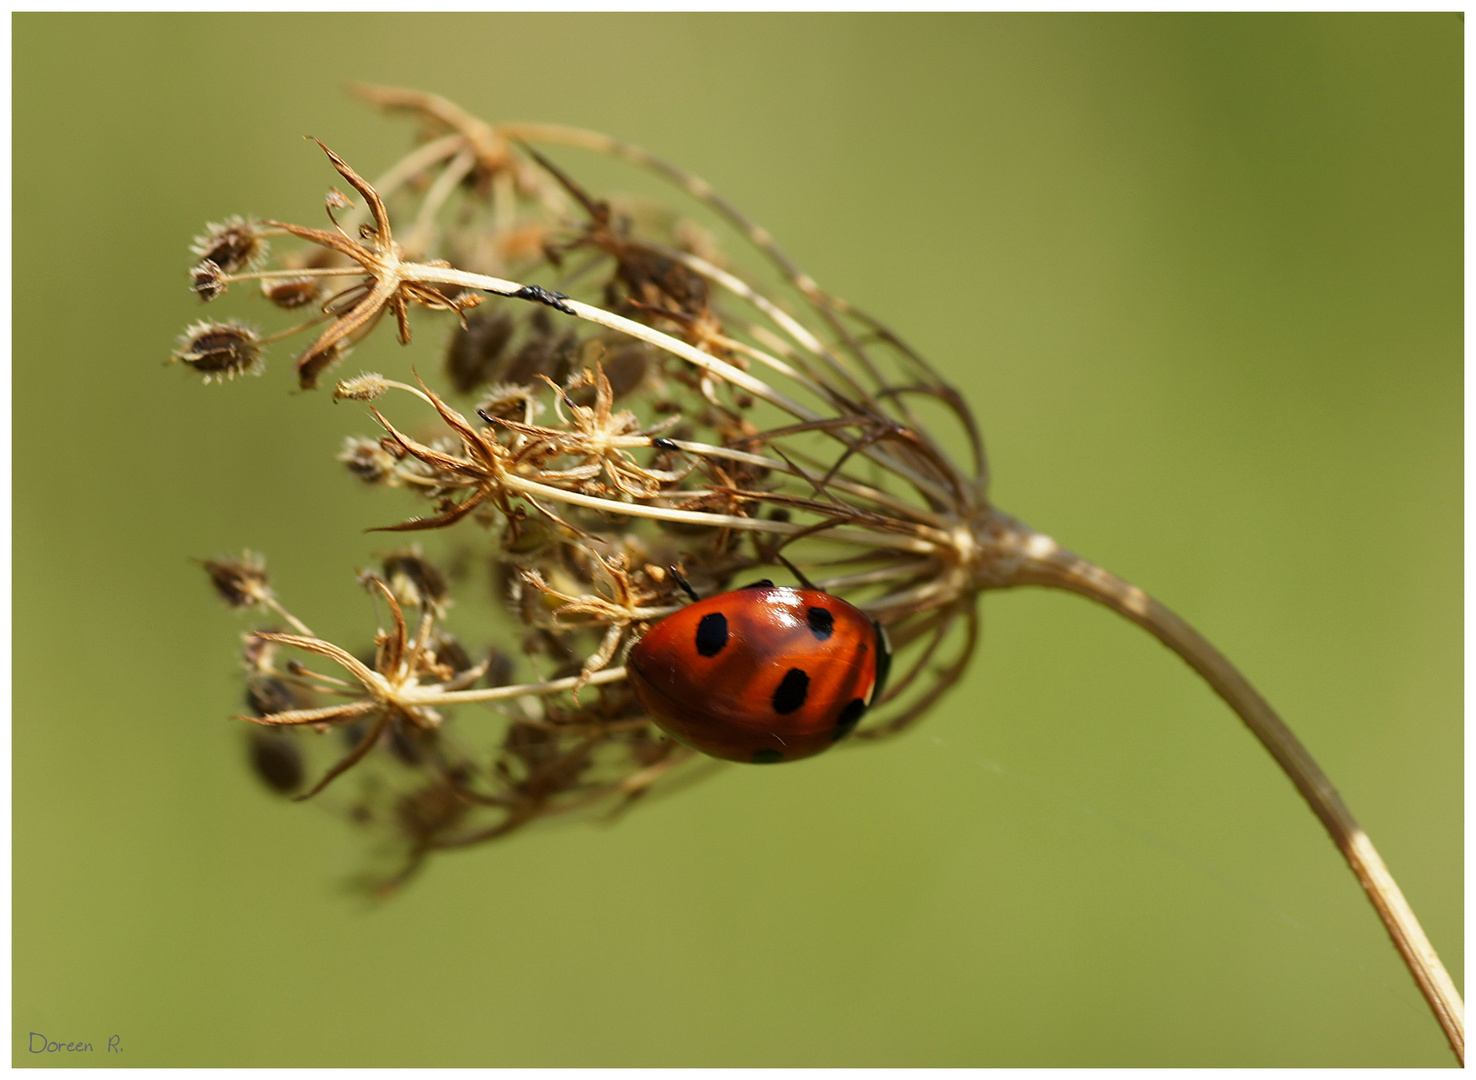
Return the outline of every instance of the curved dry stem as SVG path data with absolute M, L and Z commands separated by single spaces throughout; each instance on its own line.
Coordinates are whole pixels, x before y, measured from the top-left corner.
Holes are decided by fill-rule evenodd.
M 1327 830 L 1361 884 L 1459 1059 L 1464 1065 L 1464 1012 L 1462 998 L 1382 859 L 1321 768 L 1268 703 L 1218 650 L 1174 613 L 1136 587 L 1064 549 L 1046 537 L 1026 532 L 1023 545 L 1025 556 L 1006 585 L 1037 585 L 1063 589 L 1096 601 L 1146 629 L 1193 668 L 1237 714 L 1285 772 Z
M 669 352 L 710 373 L 803 420 L 819 419 L 819 415 L 774 390 L 762 381 L 722 360 L 650 327 L 577 300 L 564 297 L 560 302 L 570 314 L 613 330 L 619 331 Z M 515 296 L 525 288 L 522 284 L 452 268 L 405 263 L 401 270 L 404 276 L 420 282 L 453 285 L 475 290 L 483 290 L 506 296 Z
M 559 302 L 567 313 L 657 347 L 789 414 L 806 423 L 824 422 L 827 418 L 809 409 L 747 372 L 693 346 L 646 325 L 572 298 L 562 298 Z M 526 298 L 526 286 L 508 280 L 446 267 L 402 263 L 397 268 L 401 279 L 428 284 L 452 285 L 474 290 L 483 290 L 502 296 Z M 926 495 L 945 503 L 952 501 L 953 494 L 877 446 L 868 446 L 863 452 L 869 457 L 875 458 Z

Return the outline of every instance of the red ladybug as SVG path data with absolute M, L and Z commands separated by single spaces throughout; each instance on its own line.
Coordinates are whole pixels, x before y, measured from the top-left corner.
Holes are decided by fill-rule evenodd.
M 655 624 L 630 652 L 627 667 L 630 684 L 655 723 L 674 739 L 711 756 L 748 763 L 775 763 L 813 756 L 848 735 L 883 691 L 890 663 L 890 651 L 883 628 L 855 607 L 822 591 L 775 586 L 767 580 L 692 603 Z

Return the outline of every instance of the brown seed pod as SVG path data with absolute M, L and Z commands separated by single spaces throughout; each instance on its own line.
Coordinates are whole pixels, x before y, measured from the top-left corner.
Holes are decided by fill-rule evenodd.
M 421 741 L 428 736 L 406 724 L 397 722 L 390 725 L 386 741 L 389 752 L 403 764 L 413 767 L 420 764 L 426 755 Z
M 567 379 L 579 342 L 578 334 L 571 330 L 561 334 L 549 327 L 547 333 L 541 333 L 527 341 L 509 361 L 501 375 L 501 381 L 523 385 L 532 385 L 539 382 L 539 376 L 545 376 L 561 384 Z
M 252 678 L 248 683 L 245 696 L 247 705 L 254 715 L 260 717 L 303 707 L 307 704 L 303 695 L 280 679 L 269 677 Z
M 345 439 L 344 448 L 336 457 L 337 461 L 344 463 L 353 474 L 366 484 L 377 484 L 393 482 L 397 458 L 382 445 L 380 441 L 360 437 L 350 436 Z
M 210 302 L 225 292 L 227 287 L 221 269 L 214 261 L 207 259 L 196 265 L 191 271 L 191 290 L 204 302 Z
M 218 224 L 212 223 L 207 226 L 207 232 L 195 238 L 190 250 L 203 261 L 209 261 L 226 274 L 233 274 L 259 264 L 267 254 L 268 244 L 257 222 L 238 216 L 233 216 Z
M 443 635 L 437 643 L 434 654 L 436 663 L 455 675 L 470 669 L 473 665 L 465 649 L 454 637 Z
M 240 608 L 253 607 L 263 602 L 269 594 L 264 562 L 248 550 L 239 559 L 223 560 L 200 560 L 217 592 L 230 606 Z
M 514 331 L 514 323 L 511 317 L 501 311 L 478 311 L 467 316 L 465 323 L 453 332 L 446 352 L 445 371 L 457 393 L 466 394 L 481 386 L 498 381 L 497 369 Z
M 486 671 L 482 681 L 488 687 L 497 687 L 512 684 L 514 675 L 514 662 L 512 658 L 500 650 L 494 647 L 489 650 Z
M 263 783 L 279 794 L 290 795 L 302 786 L 305 772 L 301 749 L 294 737 L 266 729 L 254 728 L 248 736 L 248 753 L 252 770 Z
M 447 588 L 444 574 L 413 548 L 386 555 L 382 564 L 384 578 L 401 602 L 418 606 L 422 603 L 438 604 L 446 598 Z
M 233 379 L 238 375 L 259 375 L 264 368 L 261 340 L 254 330 L 236 322 L 199 322 L 187 328 L 171 358 L 171 362 L 180 362 L 202 376 L 205 383 Z
M 313 277 L 285 278 L 263 279 L 261 283 L 261 290 L 264 297 L 276 306 L 285 310 L 293 310 L 311 305 L 318 301 L 323 292 L 320 279 Z
M 638 343 L 629 343 L 616 348 L 603 365 L 604 373 L 609 381 L 613 397 L 617 400 L 631 393 L 640 387 L 646 376 L 652 353 L 649 347 Z

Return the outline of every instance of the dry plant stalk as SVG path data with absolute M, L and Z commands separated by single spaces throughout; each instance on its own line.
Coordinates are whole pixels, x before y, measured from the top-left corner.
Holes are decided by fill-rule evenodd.
M 820 289 L 759 229 L 700 180 L 639 149 L 595 133 L 548 125 L 488 125 L 435 95 L 365 86 L 362 96 L 421 122 L 419 144 L 372 185 L 319 142 L 357 201 L 334 188 L 325 201 L 331 228 L 232 218 L 196 240 L 191 288 L 207 302 L 240 285 L 307 319 L 267 338 L 234 320 L 192 325 L 172 357 L 210 382 L 260 372 L 267 344 L 307 330 L 317 332 L 295 362 L 300 386 L 310 389 L 389 313 L 408 344 L 414 307 L 456 318 L 443 365 L 447 391 L 367 373 L 337 383 L 334 398 L 367 402 L 381 433 L 350 440 L 338 457 L 362 483 L 404 489 L 426 500 L 424 512 L 385 531 L 438 531 L 462 522 L 494 534 L 494 543 L 464 548 L 459 564 L 485 567 L 522 631 L 521 648 L 537 677 L 516 683 L 508 653 L 490 648 L 475 659 L 443 626 L 451 592 L 446 573 L 417 548 L 396 549 L 359 578 L 388 621 L 359 652 L 319 637 L 280 604 L 255 556 L 205 563 L 217 590 L 233 605 L 264 611 L 282 622 L 244 635 L 252 764 L 275 790 L 309 799 L 352 770 L 358 779 L 322 797 L 384 838 L 395 868 L 369 881 L 382 894 L 400 885 L 434 851 L 472 846 L 589 805 L 615 815 L 649 793 L 682 785 L 714 764 L 655 730 L 626 684 L 621 659 L 649 626 L 682 605 L 672 566 L 706 595 L 784 559 L 884 623 L 898 653 L 891 687 L 849 742 L 870 742 L 906 731 L 964 672 L 976 640 L 981 592 L 1033 584 L 1078 592 L 1144 627 L 1200 673 L 1264 744 L 1316 813 L 1364 887 L 1458 1055 L 1463 1056 L 1463 1007 L 1457 991 L 1377 853 L 1324 774 L 1266 702 L 1218 652 L 1168 609 L 991 505 L 982 442 L 963 399 L 884 324 Z M 725 262 L 707 231 L 655 204 L 598 200 L 533 145 L 593 150 L 658 174 L 708 208 L 762 253 L 796 304 Z M 283 236 L 303 244 L 266 270 L 267 242 Z M 327 751 L 330 763 L 307 784 L 307 758 Z M 950 441 L 967 449 L 962 465 L 946 449 Z

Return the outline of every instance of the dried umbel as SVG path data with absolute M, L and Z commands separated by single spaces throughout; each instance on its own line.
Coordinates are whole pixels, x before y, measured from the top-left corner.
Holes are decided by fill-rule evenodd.
M 1234 708 L 1294 781 L 1355 869 L 1455 1045 L 1460 1041 L 1460 1000 L 1379 858 L 1318 767 L 1270 708 L 1216 650 L 1160 604 L 992 506 L 981 439 L 962 398 L 886 325 L 822 290 L 749 221 L 697 179 L 635 147 L 593 133 L 546 125 L 488 125 L 433 95 L 369 88 L 367 98 L 421 120 L 423 141 L 372 184 L 320 142 L 330 164 L 359 201 L 333 189 L 324 203 L 330 227 L 232 219 L 196 242 L 193 289 L 212 301 L 243 280 L 278 307 L 313 315 L 263 340 L 230 322 L 192 328 L 176 357 L 210 377 L 254 369 L 264 345 L 300 332 L 314 335 L 295 361 L 299 386 L 310 389 L 390 312 L 401 343 L 410 343 L 414 308 L 450 319 L 441 391 L 422 379 L 363 374 L 339 382 L 334 397 L 361 404 L 378 429 L 349 440 L 337 456 L 362 483 L 410 490 L 424 506 L 385 532 L 447 531 L 459 551 L 454 575 L 417 548 L 394 549 L 359 579 L 379 610 L 380 627 L 359 643 L 323 640 L 277 602 L 258 561 L 206 564 L 218 589 L 236 604 L 271 610 L 288 624 L 245 635 L 250 722 L 284 740 L 250 744 L 254 769 L 273 790 L 329 800 L 392 843 L 399 862 L 375 884 L 392 889 L 435 851 L 479 845 L 549 816 L 593 806 L 612 814 L 713 764 L 656 729 L 627 682 L 624 658 L 652 626 L 684 605 L 681 580 L 705 597 L 761 577 L 812 581 L 883 626 L 896 654 L 889 683 L 843 746 L 872 742 L 906 731 L 960 678 L 976 645 L 979 595 L 988 589 L 1040 584 L 1085 594 L 1144 627 L 1180 654 Z M 664 208 L 596 197 L 545 154 L 555 146 L 597 151 L 658 174 L 725 222 L 770 264 L 755 274 L 726 261 L 704 229 Z M 447 631 L 446 615 L 471 566 L 484 568 L 499 599 L 520 625 L 522 662 L 509 664 L 510 642 L 470 649 Z M 259 264 L 268 237 L 300 241 L 276 269 Z

